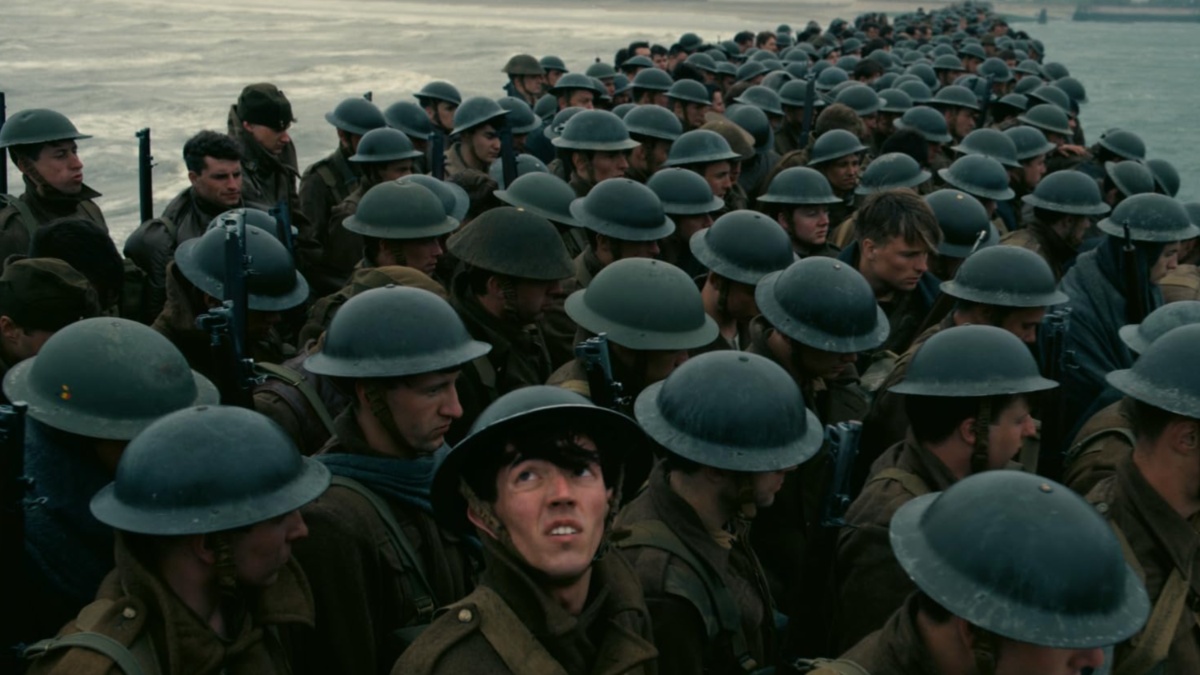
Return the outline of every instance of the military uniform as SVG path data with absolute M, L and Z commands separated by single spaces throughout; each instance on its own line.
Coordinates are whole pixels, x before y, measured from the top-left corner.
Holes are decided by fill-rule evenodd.
M 298 197 L 301 210 L 310 222 L 320 241 L 324 244 L 330 232 L 330 217 L 334 208 L 355 191 L 362 177 L 360 167 L 347 159 L 351 155 L 346 148 L 340 147 L 306 169 L 300 179 Z
M 1024 228 L 1007 234 L 1002 237 L 1000 243 L 1006 245 L 1018 246 L 1035 252 L 1049 264 L 1057 279 L 1061 280 L 1077 255 L 1077 250 L 1066 242 L 1056 233 L 1036 219 L 1032 219 Z
M 898 611 L 894 612 L 883 626 L 865 637 L 841 656 L 836 663 L 817 666 L 808 675 L 850 675 L 856 673 L 863 675 L 939 675 L 932 655 L 922 640 L 917 618 L 916 594 L 910 594 Z
M 75 216 L 92 222 L 107 232 L 108 228 L 102 213 L 94 201 L 101 194 L 84 184 L 77 195 L 66 195 L 46 185 L 43 189 L 47 194 L 41 194 L 32 180 L 24 176 L 25 192 L 17 199 L 21 204 L 7 204 L 0 211 L 0 261 L 14 254 L 24 255 L 28 252 L 34 230 L 58 218 Z M 33 218 L 33 222 L 26 222 L 25 210 Z
M 364 181 L 345 198 L 333 207 L 326 223 L 326 230 L 321 231 L 323 247 L 320 260 L 308 278 L 314 289 L 314 295 L 323 296 L 335 292 L 347 283 L 357 264 L 364 259 L 364 244 L 362 236 L 346 229 L 343 225 L 344 221 L 355 214 L 362 199 L 369 187 Z
M 265 377 L 263 382 L 255 386 L 253 395 L 254 409 L 272 419 L 282 427 L 304 455 L 312 455 L 321 449 L 333 434 L 333 419 L 349 406 L 350 400 L 329 378 L 313 374 L 304 368 L 304 363 L 315 348 L 315 343 L 309 343 L 304 351 L 278 365 L 257 363 L 256 368 L 259 375 Z
M 917 336 L 939 293 L 939 280 L 927 271 L 913 290 L 905 292 L 896 292 L 891 300 L 879 303 L 889 320 L 890 332 L 885 343 L 875 350 L 860 354 L 860 359 L 866 357 L 868 365 L 872 356 L 881 352 L 888 351 L 899 354 L 907 350 Z M 860 250 L 858 242 L 855 242 L 841 252 L 838 258 L 858 269 Z
M 413 675 L 475 673 L 490 675 L 518 674 L 545 675 L 652 675 L 658 671 L 654 659 L 657 654 L 651 635 L 651 620 L 636 576 L 621 556 L 611 553 L 592 563 L 587 604 L 578 616 L 573 616 L 537 587 L 527 566 L 517 560 L 492 539 L 484 537 L 486 569 L 475 591 L 458 603 L 452 604 L 396 663 L 392 675 Z
M 1083 424 L 1071 445 L 1066 457 L 1063 483 L 1080 494 L 1087 495 L 1097 483 L 1114 474 L 1118 466 L 1131 455 L 1135 444 L 1128 412 L 1128 404 L 1125 398 L 1100 410 Z
M 337 436 L 321 452 L 321 458 L 335 476 L 331 489 L 301 511 L 309 528 L 309 537 L 294 544 L 295 554 L 309 575 L 318 614 L 324 620 L 318 623 L 310 658 L 316 673 L 387 673 L 406 643 L 399 630 L 431 621 L 434 608 L 461 599 L 471 589 L 473 569 L 463 544 L 440 529 L 428 509 L 427 493 L 436 461 L 432 456 L 421 460 L 404 460 L 382 455 L 368 446 L 351 410 L 344 411 L 335 421 Z M 337 476 L 348 476 L 371 491 L 388 511 L 382 514 L 365 495 L 337 483 Z M 417 559 L 409 560 L 392 541 L 394 531 L 386 518 L 394 520 Z
M 258 590 L 241 589 L 243 593 L 251 593 L 241 612 L 225 626 L 225 635 L 220 635 L 180 599 L 170 586 L 146 567 L 126 546 L 123 536 L 118 536 L 115 554 L 117 566 L 102 582 L 95 602 L 82 609 L 78 617 L 58 634 L 64 638 L 84 632 L 98 633 L 116 642 L 143 666 L 144 671 L 172 675 L 191 673 L 220 673 L 230 675 L 282 675 L 304 670 L 302 663 L 289 663 L 291 655 L 280 638 L 284 630 L 295 634 L 314 623 L 313 597 L 303 572 L 294 560 L 286 563 L 273 584 Z M 27 673 L 38 675 L 58 673 L 76 675 L 116 675 L 127 673 L 102 651 L 73 646 L 50 651 L 35 660 Z
M 807 146 L 807 142 L 802 142 L 801 133 L 801 129 L 785 122 L 783 126 L 775 133 L 775 143 L 774 147 L 779 156 L 781 157 L 793 151 L 802 150 Z
M 1176 269 L 1170 272 L 1159 281 L 1159 285 L 1165 303 L 1175 302 L 1183 300 L 1200 300 L 1200 269 L 1195 265 L 1179 265 Z
M 392 284 L 402 286 L 412 286 L 432 292 L 444 299 L 448 299 L 446 291 L 442 286 L 420 271 L 405 266 L 385 266 L 383 267 L 361 267 L 355 270 L 348 284 L 335 293 L 315 301 L 308 312 L 308 318 L 300 332 L 300 342 L 306 345 L 311 341 L 316 341 L 327 328 L 338 310 L 348 300 L 363 291 Z
M 748 530 L 708 532 L 693 508 L 670 488 L 668 475 L 660 464 L 651 472 L 647 488 L 619 513 L 613 538 L 635 570 L 643 588 L 654 627 L 655 641 L 660 653 L 659 671 L 663 673 L 740 673 L 739 659 L 749 656 L 760 667 L 772 666 L 777 658 L 772 601 L 764 573 L 749 543 Z M 736 628 L 737 640 L 728 626 L 722 626 L 709 596 L 716 593 L 683 554 L 671 552 L 677 546 L 716 572 L 727 596 L 735 604 L 740 622 Z M 647 535 L 647 527 L 666 525 L 664 532 Z M 647 543 L 654 537 L 674 539 L 670 542 Z
M 561 295 L 545 312 L 539 323 L 551 360 L 552 366 L 558 368 L 574 360 L 574 347 L 577 341 L 579 327 L 566 315 L 563 304 L 567 296 L 576 291 L 586 287 L 604 266 L 588 244 L 582 251 L 574 257 L 573 262 L 575 273 L 574 277 L 563 281 Z M 581 228 L 570 228 L 574 231 L 581 232 Z
M 445 153 L 444 170 L 444 180 L 449 181 L 471 168 L 462 156 L 461 140 L 448 147 Z

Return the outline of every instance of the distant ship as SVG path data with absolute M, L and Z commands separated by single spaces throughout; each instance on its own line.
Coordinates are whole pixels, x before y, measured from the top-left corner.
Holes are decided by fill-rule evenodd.
M 1154 5 L 1146 3 L 1116 5 L 1102 4 L 1081 4 L 1077 6 L 1072 18 L 1076 21 L 1137 22 L 1200 22 L 1200 6 L 1181 7 Z

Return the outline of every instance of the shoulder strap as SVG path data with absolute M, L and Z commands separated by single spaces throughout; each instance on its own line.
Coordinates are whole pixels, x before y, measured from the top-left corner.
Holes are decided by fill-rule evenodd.
M 590 385 L 586 380 L 580 380 L 572 379 L 561 382 L 556 386 L 579 394 L 589 399 L 591 398 Z
M 340 187 L 338 179 L 336 175 L 331 167 L 329 162 L 322 162 L 315 167 L 314 170 L 322 180 L 329 188 L 334 189 Z
M 915 497 L 924 495 L 930 493 L 931 491 L 924 481 L 915 474 L 895 467 L 890 467 L 880 471 L 870 478 L 864 486 L 877 482 L 885 480 L 894 480 L 900 483 L 903 488 Z
M 46 640 L 42 640 L 27 647 L 23 653 L 25 659 L 33 659 L 55 651 L 77 648 L 87 649 L 101 654 L 108 658 L 127 675 L 145 675 L 145 672 L 131 650 L 115 639 L 103 634 L 94 632 L 78 632 Z
M 545 648 L 528 629 L 502 598 L 488 586 L 478 586 L 471 597 L 478 609 L 481 632 L 511 672 L 538 673 L 542 675 L 567 675 L 567 671 Z
M 6 194 L 0 194 L 0 206 L 12 206 L 17 212 L 20 217 L 31 240 L 35 232 L 37 226 L 37 222 L 31 210 L 27 204 L 17 196 Z
M 333 419 L 324 403 L 310 381 L 297 371 L 282 365 L 255 361 L 255 369 L 270 377 L 277 379 L 296 388 L 310 405 L 327 431 L 333 436 L 337 436 Z
M 497 381 L 497 374 L 495 368 L 485 354 L 471 361 L 471 366 L 475 371 L 488 394 L 489 401 L 494 400 L 495 396 Z
M 1065 456 L 1065 461 L 1068 465 L 1077 459 L 1088 451 L 1091 444 L 1095 441 L 1106 436 L 1110 435 L 1123 437 L 1131 446 L 1136 446 L 1136 439 L 1131 429 L 1118 427 L 1116 428 L 1108 428 L 1100 430 L 1084 438 L 1070 447 Z
M 701 580 L 706 597 L 697 597 L 698 593 L 685 585 L 672 584 L 668 578 L 667 590 L 683 597 L 692 603 L 703 616 L 715 613 L 718 625 L 709 627 L 709 637 L 715 637 L 713 627 L 729 634 L 735 656 L 744 672 L 751 672 L 757 669 L 759 664 L 752 658 L 742 626 L 740 612 L 731 594 L 717 571 L 695 554 L 662 520 L 645 520 L 626 526 L 627 535 L 614 541 L 620 549 L 641 546 L 662 550 L 683 560 Z
M 1165 661 L 1180 622 L 1184 617 L 1188 593 L 1188 583 L 1178 568 L 1174 567 L 1159 595 L 1143 631 L 1130 641 L 1133 648 L 1113 669 L 1113 675 L 1142 675 L 1150 672 Z M 1128 562 L 1144 577 L 1144 573 L 1135 556 L 1127 538 L 1119 526 L 1110 519 L 1109 523 L 1117 536 Z
M 387 504 L 372 490 L 356 480 L 343 476 L 334 475 L 330 483 L 349 489 L 365 499 L 375 510 L 385 525 L 407 574 L 403 575 L 403 582 L 417 609 L 420 623 L 428 623 L 432 620 L 436 606 L 432 591 L 419 558 Z

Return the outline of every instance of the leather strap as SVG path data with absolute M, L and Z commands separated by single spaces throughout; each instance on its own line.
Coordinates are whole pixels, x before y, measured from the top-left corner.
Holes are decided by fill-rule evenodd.
M 930 488 L 926 485 L 924 481 L 915 474 L 895 467 L 890 467 L 880 471 L 871 477 L 864 486 L 864 490 L 867 485 L 885 480 L 893 480 L 899 482 L 904 489 L 915 497 L 922 496 L 931 492 Z

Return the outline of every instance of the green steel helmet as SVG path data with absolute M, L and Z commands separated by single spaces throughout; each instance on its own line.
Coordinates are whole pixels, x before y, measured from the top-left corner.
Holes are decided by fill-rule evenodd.
M 886 72 L 874 81 L 871 85 L 876 91 L 881 93 L 887 89 L 894 89 L 896 81 L 900 75 L 894 72 Z
M 1139 161 L 1129 160 L 1117 162 L 1104 162 L 1105 174 L 1123 195 L 1127 197 L 1135 195 L 1155 192 L 1156 186 L 1153 175 L 1149 168 Z
M 787 81 L 798 80 L 807 80 L 809 72 L 807 57 L 802 57 L 802 60 L 796 61 L 787 61 L 785 67 L 784 72 L 790 77 Z M 780 86 L 780 87 L 787 82 L 785 81 Z
M 844 129 L 831 129 L 817 138 L 813 145 L 807 164 L 810 168 L 851 155 L 863 153 L 868 150 L 856 135 Z
M 766 275 L 787 268 L 795 259 L 789 237 L 775 221 L 758 212 L 746 210 L 736 210 L 723 215 L 715 221 L 711 227 L 699 230 L 689 240 L 690 249 L 698 261 L 711 271 L 722 277 L 742 284 L 755 285 Z
M 1060 108 L 1054 104 L 1042 103 L 1031 107 L 1022 115 L 1017 118 L 1019 122 L 1046 132 L 1068 137 L 1072 135 L 1067 114 Z
M 1200 325 L 1191 324 L 1176 328 L 1162 335 L 1147 346 L 1130 369 L 1112 371 L 1106 377 L 1108 384 L 1129 397 L 1165 411 L 1193 419 L 1200 419 L 1200 360 L 1195 358 L 1197 340 L 1200 336 Z
M 552 94 L 548 93 L 541 96 L 534 105 L 534 111 L 537 116 L 545 122 L 550 121 L 558 111 L 558 105 L 557 98 Z
M 619 67 L 621 70 L 626 72 L 635 68 L 642 69 L 656 69 L 652 60 L 645 56 L 641 55 L 635 55 L 623 61 Z M 664 70 L 658 69 L 660 73 L 666 74 Z
M 1144 160 L 1146 153 L 1145 144 L 1137 134 L 1123 129 L 1110 129 L 1100 136 L 1098 144 L 1103 148 L 1125 160 Z
M 360 96 L 343 99 L 334 110 L 325 114 L 325 120 L 338 129 L 353 134 L 361 136 L 371 130 L 384 127 L 386 123 L 383 113 L 370 101 Z
M 670 75 L 661 69 L 655 68 L 648 68 L 638 72 L 634 77 L 631 84 L 634 90 L 643 90 L 665 92 L 669 91 L 674 81 Z
M 509 113 L 505 123 L 511 127 L 513 135 L 529 134 L 542 128 L 542 121 L 534 113 L 532 108 L 523 100 L 513 97 L 506 96 L 497 100 L 498 105 Z
M 631 139 L 624 122 L 613 113 L 603 110 L 585 110 L 573 116 L 566 123 L 560 135 L 551 141 L 556 148 L 566 150 L 595 151 L 605 151 L 616 152 L 630 150 L 637 147 L 641 144 Z
M 1045 103 L 1054 105 L 1067 113 L 1072 113 L 1072 102 L 1069 96 L 1063 91 L 1053 84 L 1049 84 L 1037 88 L 1029 92 L 1027 96 L 1030 100 L 1039 103 Z
M 1151 312 L 1140 324 L 1131 324 L 1119 328 L 1119 335 L 1127 347 L 1136 354 L 1143 354 L 1161 337 L 1174 329 L 1187 325 L 1200 324 L 1200 301 L 1185 300 L 1168 303 Z
M 803 80 L 794 80 L 784 84 L 781 88 L 779 92 L 781 103 L 785 106 L 800 108 L 805 108 L 807 85 L 807 81 Z M 826 103 L 820 96 L 814 96 L 813 103 L 814 110 L 825 107 Z
M 539 62 L 545 72 L 555 72 L 566 73 L 570 71 L 566 66 L 564 61 L 560 57 L 552 55 L 542 56 Z
M 511 76 L 534 76 L 546 74 L 546 70 L 536 57 L 528 54 L 518 54 L 511 57 L 501 70 Z
M 1006 83 L 1012 81 L 1013 77 L 1012 73 L 1005 62 L 998 58 L 994 57 L 990 57 L 978 66 L 978 75 L 982 78 L 990 78 L 997 83 Z
M 1048 79 L 1051 81 L 1056 81 L 1065 77 L 1069 77 L 1070 73 L 1066 66 L 1058 62 L 1048 62 L 1043 64 L 1043 71 Z
M 1084 86 L 1078 79 L 1069 76 L 1055 80 L 1054 84 L 1068 94 L 1068 95 L 1075 104 L 1087 104 L 1089 101 Z
M 510 206 L 525 210 L 552 222 L 574 227 L 579 226 L 570 212 L 570 204 L 576 198 L 576 194 L 566 181 L 550 173 L 542 172 L 535 172 L 521 175 L 508 187 L 494 192 L 496 197 Z
M 796 205 L 814 205 L 839 203 L 844 201 L 835 195 L 827 179 L 819 171 L 806 167 L 793 167 L 783 170 L 773 178 L 766 192 L 757 199 L 761 203 Z
M 662 381 L 650 385 L 637 397 L 634 413 L 646 434 L 669 452 L 705 466 L 740 472 L 764 472 L 784 470 L 804 463 L 819 453 L 824 440 L 823 428 L 819 420 L 806 406 L 798 385 L 783 367 L 761 355 L 725 350 L 707 353 L 688 360 Z
M 1013 68 L 1013 72 L 1037 77 L 1041 77 L 1043 73 L 1041 66 L 1037 61 L 1030 59 L 1026 59 L 1021 61 L 1018 65 Z
M 454 111 L 454 128 L 450 135 L 458 135 L 466 131 L 485 124 L 491 123 L 499 125 L 505 122 L 509 112 L 503 108 L 494 100 L 486 97 L 478 96 L 468 98 Z
M 13 366 L 4 378 L 3 389 L 9 400 L 27 402 L 29 416 L 50 427 L 86 437 L 116 440 L 130 440 L 159 417 L 188 406 L 217 403 L 219 396 L 217 390 L 207 379 L 191 370 L 185 357 L 169 340 L 155 330 L 134 321 L 112 317 L 97 317 L 72 323 L 53 334 L 45 343 L 38 354 Z
M 706 87 L 699 82 L 689 79 L 683 79 L 674 82 L 671 86 L 667 93 L 668 98 L 677 101 L 695 103 L 703 105 L 712 105 L 711 95 Z
M 977 198 L 1004 201 L 1014 198 L 1015 193 L 1009 186 L 1009 175 L 1001 164 L 992 158 L 979 155 L 963 155 L 947 168 L 938 170 L 938 174 L 946 184 L 968 193 Z
M 752 136 L 754 140 L 754 149 L 757 154 L 772 150 L 774 146 L 774 134 L 770 121 L 763 110 L 755 106 L 743 104 L 735 104 L 727 108 L 725 113 L 728 120 L 740 127 Z
M 664 167 L 673 167 L 704 164 L 722 161 L 733 161 L 741 159 L 741 155 L 733 151 L 729 143 L 720 133 L 707 129 L 696 129 L 682 134 L 672 145 Z
M 1049 153 L 1055 149 L 1055 145 L 1049 142 L 1040 130 L 1030 126 L 1015 126 L 1003 132 L 1012 142 L 1016 150 L 1016 154 L 1018 162 L 1024 162 Z
M 469 209 L 470 203 L 469 197 L 463 188 L 453 183 L 440 180 L 426 174 L 410 174 L 395 181 L 401 184 L 417 184 L 431 191 L 442 203 L 445 213 L 452 218 L 460 222 L 464 219 Z
M 597 95 L 606 95 L 607 91 L 602 87 L 598 87 L 592 77 L 582 73 L 567 73 L 560 77 L 554 86 L 549 89 L 550 93 L 556 96 L 567 96 L 571 90 L 584 90 L 591 91 Z
M 842 69 L 834 66 L 824 68 L 817 76 L 815 87 L 818 92 L 827 92 L 842 83 L 849 81 L 849 75 Z
M 1145 193 L 1131 196 L 1120 203 L 1109 216 L 1098 223 L 1097 227 L 1106 234 L 1122 239 L 1127 231 L 1131 240 L 1151 242 L 1176 242 L 1200 236 L 1200 227 L 1192 223 L 1189 215 L 1182 204 L 1173 198 L 1154 193 Z
M 974 43 L 965 43 L 960 49 L 958 54 L 963 57 L 970 57 L 978 59 L 982 61 L 986 60 L 988 57 L 986 52 L 981 45 Z
M 558 138 L 571 118 L 587 109 L 580 107 L 568 107 L 556 113 L 548 125 L 543 130 L 543 135 L 547 138 L 552 140 Z
M 533 155 L 522 153 L 515 158 L 517 177 L 532 173 L 548 173 L 549 169 L 540 159 Z M 506 186 L 504 175 L 504 163 L 502 158 L 493 161 L 488 170 L 488 175 L 502 191 Z
M 713 73 L 718 72 L 716 63 L 710 55 L 700 52 L 689 55 L 684 62 L 702 71 Z
M 902 116 L 894 121 L 894 126 L 898 129 L 913 129 L 917 131 L 930 143 L 950 143 L 952 139 L 944 115 L 935 109 L 925 106 L 915 106 L 904 112 Z
M 682 216 L 707 214 L 721 210 L 725 205 L 724 200 L 714 196 L 708 182 L 697 173 L 686 169 L 666 168 L 658 171 L 650 177 L 646 184 L 658 197 L 662 205 L 663 212 L 669 216 Z
M 587 76 L 598 79 L 614 78 L 617 73 L 613 66 L 604 62 L 596 61 L 588 66 L 585 72 Z
M 386 181 L 370 188 L 363 196 L 355 213 L 342 222 L 346 230 L 364 236 L 389 240 L 411 240 L 438 237 L 456 231 L 460 221 L 446 215 L 445 208 L 441 200 L 430 190 L 415 183 L 400 183 L 393 181 Z
M 1158 190 L 1167 196 L 1176 197 L 1181 186 L 1181 178 L 1174 165 L 1165 160 L 1156 158 L 1144 161 L 1152 173 Z
M 556 228 L 550 221 L 534 213 L 511 207 L 499 207 L 488 210 L 450 237 L 447 245 L 449 252 L 468 265 L 498 274 L 519 278 L 546 281 L 562 280 L 574 276 L 574 265 Z
M 1059 383 L 1042 377 L 1037 364 L 1027 346 L 1017 336 L 1002 328 L 980 325 L 962 325 L 940 331 L 928 339 L 915 353 L 903 381 L 888 390 L 899 394 L 961 398 L 976 398 L 1003 395 L 1028 394 L 1057 387 Z
M 627 178 L 610 178 L 599 183 L 584 197 L 575 199 L 571 204 L 570 211 L 579 225 L 599 234 L 622 241 L 655 241 L 665 238 L 674 232 L 676 225 L 665 215 L 661 201 L 655 192 L 647 186 Z
M 566 313 L 582 329 L 594 334 L 606 333 L 610 341 L 628 349 L 648 351 L 671 351 L 695 349 L 708 345 L 717 337 L 719 330 L 713 319 L 705 313 L 700 292 L 695 283 L 685 272 L 667 262 L 643 258 L 625 258 L 609 264 L 598 273 L 587 287 L 571 294 L 565 302 Z
M 937 251 L 941 255 L 954 258 L 966 258 L 977 250 L 995 245 L 999 240 L 999 233 L 988 217 L 986 209 L 975 197 L 955 189 L 941 189 L 924 197 L 937 219 L 943 237 Z
M 678 117 L 665 108 L 655 105 L 638 105 L 629 111 L 623 119 L 626 128 L 631 137 L 642 137 L 673 142 L 683 133 L 682 125 Z
M 218 227 L 221 223 L 223 218 L 235 214 L 239 214 L 243 216 L 247 225 L 257 227 L 270 232 L 274 232 L 278 229 L 278 224 L 274 216 L 263 210 L 251 207 L 244 207 L 226 212 L 212 219 L 208 224 L 206 229 L 212 229 Z
M 423 86 L 414 96 L 419 99 L 429 99 L 446 102 L 457 106 L 462 103 L 462 98 L 458 90 L 453 84 L 443 81 L 432 81 Z
M 931 174 L 925 170 L 908 154 L 894 152 L 878 156 L 867 166 L 860 179 L 859 185 L 854 190 L 855 194 L 867 195 L 899 188 L 915 188 L 931 178 Z
M 930 64 L 926 62 L 918 62 L 906 67 L 905 72 L 916 76 L 928 87 L 932 90 L 939 86 L 939 79 L 936 73 Z
M 929 104 L 933 99 L 933 93 L 929 87 L 923 82 L 918 80 L 913 80 L 901 82 L 898 79 L 895 87 L 907 93 L 915 104 L 924 105 Z
M 735 82 L 744 82 L 766 74 L 770 70 L 760 61 L 750 60 L 738 67 L 735 77 Z
M 913 107 L 913 101 L 906 93 L 901 90 L 893 88 L 886 88 L 877 93 L 881 102 L 880 112 L 902 115 Z
M 1013 89 L 1013 93 L 1019 94 L 1027 96 L 1033 91 L 1045 85 L 1045 81 L 1036 76 L 1026 76 L 1014 85 Z
M 1057 288 L 1057 281 L 1047 262 L 1035 252 L 1016 246 L 994 246 L 979 251 L 967 257 L 952 280 L 942 282 L 940 291 L 951 297 L 979 304 L 1006 307 L 1031 308 L 1051 307 L 1067 302 L 1069 298 Z
M 286 247 L 269 231 L 247 224 L 245 228 L 245 250 L 250 261 L 245 280 L 249 309 L 253 311 L 279 312 L 301 305 L 308 299 L 309 289 L 307 282 L 296 269 L 292 256 Z M 225 241 L 228 232 L 237 232 L 237 221 L 246 217 L 242 210 L 234 210 L 219 216 L 220 224 L 210 228 L 202 236 L 182 242 L 176 250 L 175 263 L 180 273 L 200 291 L 220 301 L 232 300 L 225 295 L 226 264 Z
M 1022 201 L 1035 207 L 1058 213 L 1092 216 L 1104 215 L 1110 211 L 1110 207 L 1104 202 L 1097 182 L 1088 175 L 1076 170 L 1061 170 L 1046 175 L 1039 183 L 1033 193 L 1022 196 Z
M 739 96 L 734 99 L 735 102 L 753 106 L 758 108 L 767 114 L 781 116 L 783 115 L 782 103 L 779 95 L 775 90 L 763 85 L 756 85 L 749 88 Z
M 475 531 L 467 517 L 468 503 L 463 494 L 462 484 L 495 485 L 496 475 L 478 475 L 481 469 L 499 466 L 493 458 L 522 437 L 544 438 L 546 433 L 581 434 L 590 437 L 600 453 L 600 462 L 607 486 L 621 489 L 621 501 L 627 501 L 637 494 L 649 473 L 653 455 L 646 446 L 645 436 L 638 424 L 624 414 L 598 406 L 580 394 L 556 386 L 536 385 L 518 389 L 501 396 L 489 405 L 472 424 L 469 435 L 455 446 L 439 465 L 433 480 L 430 496 L 435 516 L 441 526 L 454 533 L 471 533 Z
M 965 108 L 977 111 L 981 109 L 977 96 L 968 88 L 958 85 L 951 85 L 941 88 L 930 102 L 929 106 L 937 108 Z
M 408 159 L 413 159 L 424 156 L 421 151 L 416 150 L 408 135 L 403 131 L 389 127 L 370 130 L 362 136 L 355 154 L 349 157 L 349 161 L 357 163 L 383 163 Z
M 364 291 L 347 300 L 330 322 L 319 350 L 305 361 L 305 368 L 314 374 L 351 379 L 402 377 L 448 370 L 458 367 L 488 353 L 492 346 L 473 339 L 459 316 L 450 304 L 435 294 L 419 288 L 389 285 Z
M 889 535 L 895 558 L 920 590 L 950 613 L 983 630 L 1008 639 L 1049 648 L 1090 649 L 1120 643 L 1139 632 L 1150 614 L 1150 602 L 1140 577 L 1127 564 L 1118 539 L 1097 509 L 1065 486 L 1038 476 L 1017 471 L 991 471 L 969 476 L 941 493 L 927 494 L 905 503 L 891 520 Z
M 867 117 L 880 111 L 882 104 L 880 97 L 873 89 L 865 85 L 855 84 L 843 89 L 837 96 L 834 102 L 849 106 L 859 117 Z
M 428 140 L 433 135 L 433 126 L 428 116 L 420 106 L 407 101 L 401 101 L 393 104 L 384 110 L 383 114 L 387 125 L 392 128 L 400 131 L 412 139 Z
M 934 60 L 932 66 L 933 70 L 938 71 L 961 72 L 967 72 L 960 59 L 952 53 L 938 56 Z
M 10 116 L 0 127 L 0 149 L 14 146 L 39 144 L 57 141 L 87 139 L 93 137 L 80 133 L 67 117 L 53 110 L 39 108 L 22 110 Z
M 1021 168 L 1015 144 L 1004 132 L 989 128 L 981 128 L 973 131 L 966 135 L 960 144 L 954 146 L 950 149 L 963 155 L 979 155 L 992 158 L 1004 166 L 1015 168 Z
M 91 512 L 99 521 L 118 530 L 152 536 L 176 536 L 213 533 L 242 528 L 291 513 L 320 496 L 330 484 L 330 472 L 321 462 L 302 455 L 284 429 L 263 414 L 238 407 L 204 405 L 186 408 L 162 417 L 133 439 L 120 457 L 114 481 L 100 490 L 91 500 Z
M 836 259 L 814 256 L 793 263 L 785 270 L 767 275 L 756 286 L 755 299 L 763 315 L 772 326 L 786 336 L 812 348 L 834 353 L 855 353 L 874 348 L 884 343 L 889 333 L 889 323 L 866 279 L 850 265 Z

